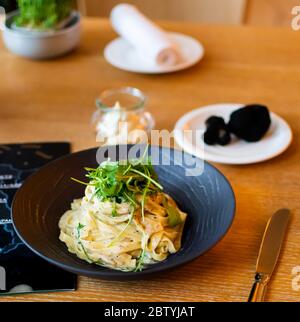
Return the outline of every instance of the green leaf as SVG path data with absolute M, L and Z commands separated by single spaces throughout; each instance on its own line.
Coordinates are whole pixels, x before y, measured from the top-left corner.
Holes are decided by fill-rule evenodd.
M 77 230 L 77 241 L 80 246 L 81 247 L 84 254 L 85 255 L 88 262 L 92 263 L 94 262 L 89 256 L 80 238 L 81 238 L 81 232 L 80 234 L 81 229 L 82 229 L 86 226 L 80 223 L 78 223 Z
M 116 203 L 127 202 L 135 209 L 140 203 L 142 210 L 142 216 L 144 219 L 144 209 L 146 200 L 149 195 L 157 193 L 163 190 L 163 188 L 157 180 L 157 175 L 151 163 L 150 158 L 145 159 L 145 154 L 139 159 L 127 160 L 125 164 L 123 161 L 116 162 L 106 161 L 102 163 L 96 168 L 84 168 L 87 172 L 86 176 L 90 181 L 87 183 L 73 178 L 71 179 L 84 185 L 93 186 L 95 187 L 95 196 L 99 198 L 102 201 L 109 201 L 114 203 L 114 206 L 112 212 L 112 216 L 116 216 L 117 214 L 115 203 Z M 137 198 L 140 195 L 141 199 Z
M 178 209 L 169 204 L 165 197 L 164 199 L 163 202 L 163 204 L 166 210 L 168 217 L 168 223 L 170 227 L 174 227 L 182 223 L 180 212 L 179 213 Z
M 147 239 L 148 241 L 147 235 L 144 234 L 143 236 L 142 245 L 142 249 L 140 255 L 137 259 L 136 266 L 134 270 L 134 272 L 139 272 L 143 270 L 144 266 L 144 264 L 146 253 Z
M 60 22 L 65 19 L 69 16 L 74 5 L 74 0 L 18 0 L 18 6 L 21 13 L 17 16 L 15 20 L 16 25 L 22 27 L 28 27 L 34 29 L 49 29 L 54 28 Z
M 112 217 L 116 217 L 118 215 L 116 207 L 116 201 L 114 198 L 113 202 L 112 215 Z
M 85 227 L 85 225 L 84 225 L 80 223 L 79 223 L 77 227 L 77 231 L 78 229 L 79 231 Z

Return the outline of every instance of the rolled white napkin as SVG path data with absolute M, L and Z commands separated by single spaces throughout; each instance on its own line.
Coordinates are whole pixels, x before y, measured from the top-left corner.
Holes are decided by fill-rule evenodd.
M 113 8 L 110 18 L 113 27 L 118 34 L 129 42 L 138 52 L 143 59 L 149 63 L 165 66 L 170 66 L 174 65 L 180 61 L 180 52 L 178 46 L 172 40 L 167 33 L 140 12 L 135 6 L 127 4 L 119 4 Z

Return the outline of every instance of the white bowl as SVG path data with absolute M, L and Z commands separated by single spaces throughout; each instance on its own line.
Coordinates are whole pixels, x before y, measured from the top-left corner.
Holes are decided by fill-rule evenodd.
M 80 13 L 73 11 L 70 21 L 65 28 L 56 31 L 42 32 L 32 32 L 12 29 L 12 26 L 14 18 L 18 13 L 15 12 L 7 16 L 3 30 L 3 37 L 4 43 L 8 49 L 17 55 L 33 59 L 44 59 L 57 57 L 67 53 L 76 48 L 80 40 Z

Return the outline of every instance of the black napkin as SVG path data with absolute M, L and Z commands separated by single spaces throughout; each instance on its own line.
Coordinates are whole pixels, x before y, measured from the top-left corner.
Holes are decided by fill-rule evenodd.
M 59 143 L 8 144 L 6 145 L 0 145 L 0 295 L 25 292 L 29 292 L 73 290 L 76 288 L 76 276 L 58 268 L 50 264 L 36 255 L 25 246 L 18 237 L 13 228 L 11 220 L 11 204 L 15 193 L 25 179 L 47 163 L 66 154 L 70 153 L 70 143 L 59 142 Z

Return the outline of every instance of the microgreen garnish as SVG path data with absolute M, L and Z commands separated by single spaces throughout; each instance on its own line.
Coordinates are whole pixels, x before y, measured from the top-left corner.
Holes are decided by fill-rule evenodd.
M 167 200 L 165 197 L 163 200 L 163 205 L 166 210 L 168 217 L 168 223 L 170 227 L 174 227 L 182 223 L 181 216 L 177 208 L 172 206 Z
M 18 0 L 19 14 L 15 17 L 15 22 L 18 27 L 28 27 L 34 29 L 40 29 L 44 30 L 51 29 L 55 28 L 58 24 L 69 16 L 74 6 L 74 0 L 41 0 L 37 1 L 29 0 Z M 9 0 L 4 2 L 10 2 Z
M 122 231 L 109 243 L 108 247 L 110 247 L 114 246 L 114 245 L 122 236 L 132 222 L 133 221 L 134 213 L 134 208 L 132 208 L 129 220 L 128 221 L 128 222 Z
M 116 200 L 114 197 L 113 201 L 112 212 L 112 216 L 115 217 L 118 215 L 116 205 Z
M 87 172 L 86 177 L 90 180 L 87 183 L 77 179 L 71 178 L 72 180 L 85 185 L 95 187 L 95 195 L 102 201 L 108 201 L 113 202 L 114 206 L 113 207 L 112 216 L 117 216 L 116 203 L 127 202 L 135 209 L 140 202 L 142 217 L 144 220 L 144 211 L 146 198 L 151 194 L 162 191 L 163 187 L 157 182 L 157 176 L 151 163 L 150 157 L 146 157 L 147 148 L 143 156 L 139 159 L 116 162 L 105 161 L 97 168 L 84 168 Z M 137 200 L 137 196 L 141 197 L 140 201 Z
M 93 263 L 93 261 L 89 256 L 80 238 L 81 236 L 81 230 L 86 226 L 80 223 L 78 223 L 77 230 L 77 241 L 80 246 L 81 246 L 82 250 L 84 253 L 86 257 L 89 262 Z
M 137 258 L 136 267 L 134 271 L 137 272 L 139 272 L 143 270 L 145 257 L 146 253 L 146 248 L 148 240 L 148 238 L 146 234 L 143 235 L 142 244 L 142 248 L 140 256 Z

